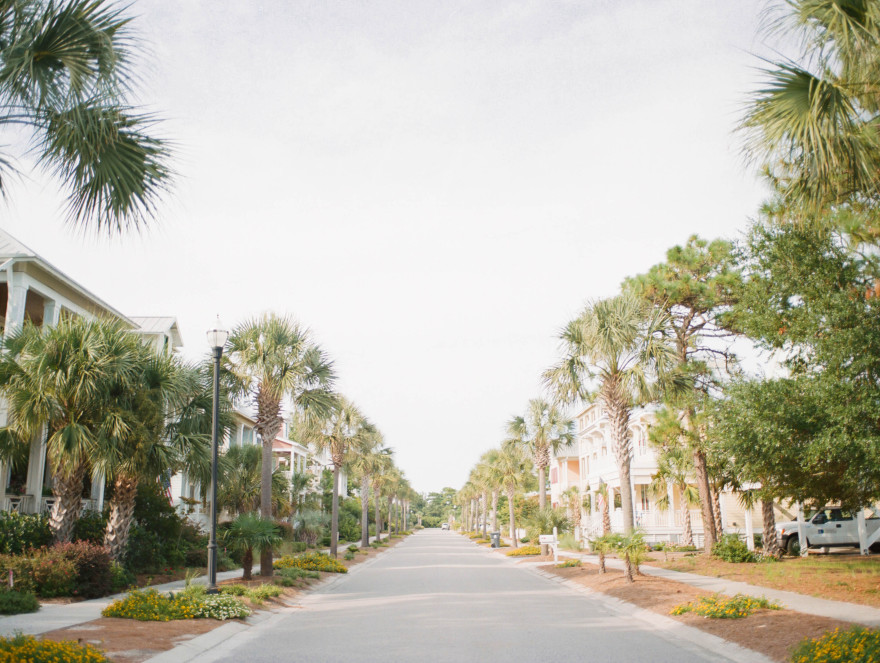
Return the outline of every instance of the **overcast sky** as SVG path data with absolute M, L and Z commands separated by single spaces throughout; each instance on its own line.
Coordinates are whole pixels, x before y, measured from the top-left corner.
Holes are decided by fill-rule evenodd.
M 761 0 L 531 0 L 266 1 L 134 0 L 135 26 L 151 47 L 139 98 L 166 119 L 161 130 L 178 145 L 176 193 L 149 234 L 110 241 L 77 234 L 62 223 L 55 186 L 39 177 L 16 183 L 2 214 L 2 227 L 127 315 L 176 315 L 190 357 L 206 352 L 204 333 L 218 313 L 228 326 L 267 310 L 291 314 L 308 326 L 336 362 L 340 388 L 378 424 L 417 491 L 460 486 L 481 453 L 502 441 L 505 422 L 540 392 L 539 373 L 557 357 L 556 331 L 591 298 L 614 294 L 623 277 L 644 271 L 693 233 L 732 238 L 743 230 L 766 191 L 742 160 L 735 129 L 746 94 L 758 81 L 756 53 L 766 52 L 759 29 Z

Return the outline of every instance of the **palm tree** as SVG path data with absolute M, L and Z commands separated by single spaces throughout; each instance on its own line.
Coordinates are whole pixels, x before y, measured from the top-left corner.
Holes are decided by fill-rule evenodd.
M 603 535 L 609 534 L 611 531 L 610 506 L 612 499 L 613 491 L 601 478 L 599 484 L 595 492 L 597 496 L 597 508 L 602 517 L 602 531 Z
M 518 540 L 516 533 L 514 506 L 514 499 L 515 495 L 527 481 L 527 475 L 531 470 L 531 463 L 522 451 L 522 447 L 512 442 L 504 442 L 496 458 L 497 472 L 508 500 L 510 534 L 514 547 L 518 549 Z
M 578 486 L 572 486 L 561 493 L 562 501 L 568 512 L 572 529 L 575 534 L 580 541 L 581 505 L 580 491 Z
M 339 503 L 339 479 L 341 470 L 351 449 L 360 443 L 367 436 L 373 436 L 375 430 L 351 402 L 341 396 L 337 396 L 334 408 L 325 416 L 319 417 L 304 411 L 298 412 L 294 424 L 294 435 L 299 441 L 311 445 L 317 452 L 328 451 L 333 467 L 332 505 L 331 518 L 331 540 L 330 549 L 333 556 L 337 556 Z
M 234 395 L 253 397 L 257 412 L 255 430 L 262 440 L 262 459 L 260 515 L 265 518 L 272 518 L 272 474 L 274 467 L 272 446 L 282 427 L 282 401 L 288 397 L 297 409 L 306 412 L 314 409 L 317 415 L 326 412 L 333 404 L 329 391 L 334 379 L 331 363 L 320 348 L 312 341 L 309 333 L 289 317 L 267 314 L 238 325 L 229 336 L 225 361 L 228 372 L 226 376 Z M 261 558 L 261 575 L 272 574 L 272 549 L 264 549 Z
M 769 24 L 771 28 L 794 32 L 803 50 L 798 59 L 772 62 L 767 72 L 767 85 L 752 95 L 743 125 L 747 138 L 746 154 L 763 166 L 786 200 L 810 213 L 845 203 L 875 207 L 880 200 L 880 144 L 876 130 L 880 112 L 880 6 L 869 0 L 789 0 L 781 5 L 789 14 Z
M 0 4 L 0 124 L 27 127 L 31 133 L 31 147 L 39 165 L 59 179 L 67 193 L 69 221 L 111 233 L 140 228 L 154 213 L 158 198 L 169 182 L 169 145 L 149 132 L 156 119 L 131 107 L 126 96 L 138 76 L 131 65 L 133 50 L 138 44 L 122 9 L 106 0 L 14 0 Z M 0 169 L 11 170 L 9 157 L 0 156 Z M 5 191 L 6 177 L 0 179 Z
M 129 380 L 119 382 L 112 388 L 103 423 L 98 432 L 93 464 L 111 483 L 113 488 L 104 540 L 112 558 L 118 559 L 125 550 L 133 517 L 138 485 L 142 482 L 156 481 L 167 472 L 185 470 L 192 476 L 207 477 L 209 471 L 211 418 L 210 387 L 197 368 L 186 364 L 172 354 L 155 354 L 150 347 L 131 335 L 137 368 Z
M 612 298 L 596 301 L 587 306 L 579 317 L 569 322 L 561 334 L 564 356 L 561 362 L 544 373 L 545 382 L 555 391 L 558 400 L 569 403 L 596 399 L 601 402 L 608 415 L 611 429 L 611 445 L 618 465 L 624 528 L 627 533 L 633 530 L 634 520 L 630 467 L 632 452 L 629 426 L 631 411 L 636 403 L 649 401 L 670 387 L 673 378 L 669 370 L 676 358 L 667 338 L 667 315 L 660 310 L 648 307 L 641 299 L 626 293 Z
M 237 515 L 259 511 L 261 497 L 261 472 L 262 448 L 253 444 L 239 447 L 231 447 L 220 457 L 217 500 L 219 510 L 225 510 Z M 272 500 L 274 512 L 284 512 L 291 506 L 289 501 L 290 491 L 281 467 L 273 469 L 272 480 Z
M 55 500 L 50 516 L 50 525 L 55 541 L 69 542 L 82 505 L 83 481 L 93 468 L 93 461 L 101 429 L 107 425 L 112 403 L 112 394 L 117 385 L 133 380 L 137 371 L 137 341 L 120 322 L 78 318 L 61 319 L 57 326 L 44 330 L 28 323 L 3 341 L 4 352 L 0 353 L 0 392 L 6 398 L 9 410 L 7 426 L 0 430 L 0 450 L 7 458 L 39 435 L 47 435 L 47 456 L 52 474 L 52 489 Z
M 570 444 L 574 441 L 574 421 L 563 415 L 557 407 L 541 399 L 534 399 L 529 401 L 526 417 L 519 416 L 512 418 L 508 424 L 508 433 L 515 441 L 528 449 L 533 455 L 538 474 L 539 492 L 539 509 L 546 509 L 546 471 L 550 461 L 550 453 Z
M 264 519 L 255 513 L 239 515 L 222 534 L 224 543 L 231 549 L 242 553 L 243 580 L 251 580 L 254 555 L 254 551 L 261 551 L 266 548 L 273 548 L 281 543 L 282 538 L 279 534 L 279 527 L 270 519 Z
M 361 483 L 360 494 L 362 510 L 361 525 L 361 548 L 369 547 L 369 503 L 371 478 L 391 468 L 392 461 L 391 456 L 392 452 L 390 448 L 381 446 L 383 438 L 380 432 L 374 428 L 365 430 L 359 445 L 350 461 L 350 466 Z M 376 526 L 378 536 L 378 520 Z
M 670 484 L 679 489 L 681 500 L 681 512 L 683 536 L 682 541 L 683 546 L 693 546 L 693 534 L 690 513 L 690 507 L 700 505 L 699 493 L 696 487 L 688 482 L 694 474 L 693 456 L 684 448 L 675 446 L 661 449 L 657 456 L 657 470 L 652 479 L 649 489 L 650 493 L 654 496 L 657 507 L 662 511 L 673 508 L 667 488 Z

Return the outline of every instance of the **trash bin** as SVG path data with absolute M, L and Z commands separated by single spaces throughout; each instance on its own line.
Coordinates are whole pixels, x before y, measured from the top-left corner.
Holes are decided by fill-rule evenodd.
M 500 532 L 490 532 L 491 542 L 491 548 L 501 548 L 501 543 L 500 539 L 501 535 Z

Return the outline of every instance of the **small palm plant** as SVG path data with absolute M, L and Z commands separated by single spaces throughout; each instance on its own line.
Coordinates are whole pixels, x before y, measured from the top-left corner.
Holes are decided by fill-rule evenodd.
M 606 533 L 589 540 L 590 549 L 598 555 L 599 567 L 599 573 L 602 574 L 606 573 L 605 556 L 611 552 L 617 549 L 618 540 L 620 538 L 618 534 L 610 533 Z
M 634 575 L 640 575 L 639 566 L 644 559 L 646 551 L 646 544 L 643 531 L 636 529 L 618 538 L 617 543 L 617 549 L 623 556 L 625 565 L 624 572 L 625 579 L 629 583 L 634 582 Z
M 223 534 L 223 542 L 232 550 L 242 553 L 243 580 L 251 580 L 254 555 L 254 551 L 261 553 L 265 550 L 272 549 L 281 543 L 282 539 L 277 526 L 272 520 L 263 518 L 254 513 L 239 515 Z M 271 570 L 260 569 L 263 575 L 267 575 Z

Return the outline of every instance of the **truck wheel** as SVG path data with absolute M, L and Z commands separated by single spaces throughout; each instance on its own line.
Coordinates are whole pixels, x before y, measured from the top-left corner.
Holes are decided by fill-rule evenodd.
M 799 556 L 801 551 L 799 540 L 798 536 L 792 536 L 787 539 L 786 546 L 786 550 L 789 555 L 794 556 Z M 809 547 L 809 543 L 807 540 L 807 544 Z

